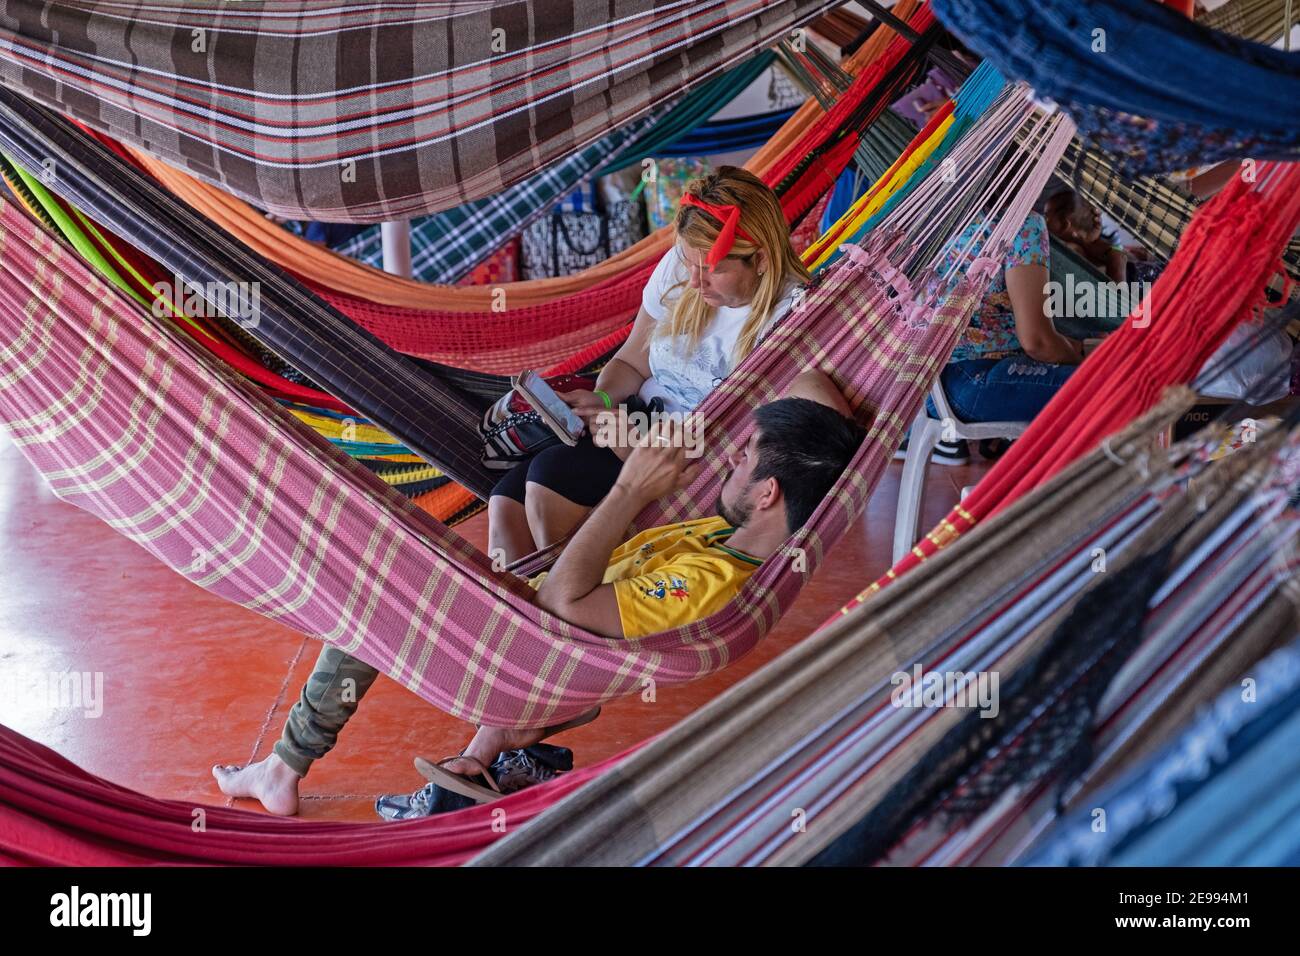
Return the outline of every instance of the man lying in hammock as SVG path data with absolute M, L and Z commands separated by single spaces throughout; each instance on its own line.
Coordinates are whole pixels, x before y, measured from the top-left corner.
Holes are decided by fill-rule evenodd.
M 623 543 L 623 532 L 646 505 L 691 482 L 686 451 L 669 421 L 654 430 L 631 452 L 611 492 L 577 531 L 549 573 L 533 579 L 539 605 L 579 627 L 612 638 L 635 638 L 679 627 L 718 612 L 735 597 L 754 570 L 804 524 L 847 467 L 865 435 L 833 382 L 819 371 L 799 375 L 784 398 L 755 409 L 756 426 L 745 446 L 733 455 L 712 516 L 648 530 Z M 298 812 L 298 784 L 315 760 L 325 756 L 379 672 L 327 644 L 289 717 L 271 756 L 245 767 L 215 765 L 212 771 L 222 791 L 230 796 L 256 798 L 272 813 L 288 815 Z M 434 764 L 417 758 L 417 766 L 432 784 L 410 796 L 381 797 L 376 807 L 385 818 L 401 819 L 456 808 L 497 796 L 503 774 L 512 790 L 550 778 L 558 768 L 550 757 L 563 748 L 536 747 L 544 738 L 595 719 L 599 707 L 564 724 L 539 730 L 481 726 L 461 755 Z

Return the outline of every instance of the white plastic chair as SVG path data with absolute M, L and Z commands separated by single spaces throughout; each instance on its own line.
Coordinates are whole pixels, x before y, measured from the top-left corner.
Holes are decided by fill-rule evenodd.
M 1023 433 L 1029 423 L 1007 421 L 968 423 L 960 421 L 952 410 L 940 383 L 936 381 L 929 392 L 940 418 L 930 418 L 923 404 L 912 426 L 906 451 L 897 505 L 892 559 L 895 563 L 910 551 L 917 538 L 921 504 L 926 474 L 933 451 L 939 441 L 978 440 L 989 438 L 1015 439 Z

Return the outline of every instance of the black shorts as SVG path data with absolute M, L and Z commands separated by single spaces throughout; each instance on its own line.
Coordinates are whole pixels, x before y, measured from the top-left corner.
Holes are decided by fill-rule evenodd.
M 521 503 L 525 500 L 526 482 L 538 484 L 581 506 L 594 508 L 613 487 L 622 466 L 622 460 L 610 449 L 596 446 L 589 437 L 582 437 L 576 446 L 556 445 L 545 449 L 512 469 L 493 488 L 491 495 L 508 497 Z

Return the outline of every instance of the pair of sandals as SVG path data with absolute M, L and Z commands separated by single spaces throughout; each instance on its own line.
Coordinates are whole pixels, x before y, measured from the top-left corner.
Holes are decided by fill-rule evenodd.
M 421 757 L 414 758 L 415 769 L 428 781 L 453 793 L 469 798 L 480 804 L 492 802 L 506 795 L 491 769 L 476 758 L 462 754 L 433 762 Z M 572 753 L 565 748 L 554 747 L 539 743 L 523 750 L 535 760 L 556 772 L 563 772 L 572 768 Z M 592 710 L 561 724 L 543 730 L 543 738 L 589 723 L 599 715 L 601 709 L 597 707 Z M 477 769 L 474 774 L 467 775 L 451 772 L 446 765 L 456 761 L 467 761 Z M 480 778 L 486 783 L 478 783 Z

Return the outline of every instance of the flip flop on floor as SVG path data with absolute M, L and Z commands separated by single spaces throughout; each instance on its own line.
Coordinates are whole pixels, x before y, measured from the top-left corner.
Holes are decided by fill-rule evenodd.
M 503 796 L 489 769 L 475 758 L 461 755 L 446 758 L 436 763 L 431 762 L 421 757 L 416 757 L 414 761 L 416 768 L 425 779 L 443 788 L 474 800 L 480 804 L 498 800 Z M 471 762 L 479 768 L 479 774 L 490 786 L 483 786 L 469 777 L 451 772 L 443 765 L 456 760 L 463 760 Z
M 425 779 L 453 792 L 473 799 L 480 803 L 492 802 L 504 796 L 490 769 L 474 758 L 462 755 L 445 758 L 435 764 L 422 757 L 415 757 L 415 766 Z M 601 714 L 601 706 L 597 706 L 563 723 L 547 727 L 543 732 L 543 738 L 584 725 L 596 719 Z M 486 787 L 470 778 L 447 770 L 443 765 L 458 759 L 468 760 L 479 768 L 479 774 L 490 786 Z M 561 751 L 565 748 L 554 748 Z

